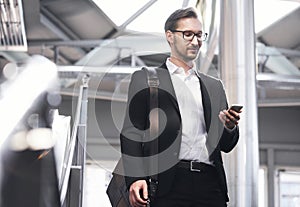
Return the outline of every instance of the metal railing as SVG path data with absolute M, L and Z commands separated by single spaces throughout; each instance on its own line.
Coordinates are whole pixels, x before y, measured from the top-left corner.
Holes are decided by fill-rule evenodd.
M 63 207 L 83 207 L 84 176 L 85 172 L 86 156 L 86 145 L 87 123 L 88 96 L 88 89 L 89 75 L 85 74 L 82 79 L 82 85 L 80 86 L 77 104 L 73 126 L 71 138 L 66 150 L 65 155 L 61 180 L 59 184 L 60 196 L 60 200 Z

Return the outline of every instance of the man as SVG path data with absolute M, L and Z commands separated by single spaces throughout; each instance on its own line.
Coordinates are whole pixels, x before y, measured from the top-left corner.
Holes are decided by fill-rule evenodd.
M 133 207 L 146 205 L 148 197 L 148 178 L 153 172 L 149 173 L 149 160 L 158 158 L 158 167 L 157 190 L 155 199 L 150 202 L 152 207 L 172 207 L 177 206 L 188 207 L 218 207 L 225 206 L 228 199 L 226 181 L 221 154 L 221 151 L 230 152 L 237 144 L 239 136 L 238 127 L 239 113 L 228 109 L 226 97 L 223 86 L 220 80 L 208 76 L 197 72 L 193 61 L 197 58 L 202 42 L 206 39 L 206 35 L 202 30 L 202 25 L 198 18 L 197 14 L 193 8 L 178 9 L 170 15 L 165 24 L 165 35 L 171 49 L 171 55 L 161 67 L 156 69 L 159 81 L 158 99 L 159 117 L 159 135 L 157 139 L 152 140 L 147 137 L 147 131 L 149 127 L 149 91 L 145 72 L 141 70 L 133 73 L 128 95 L 128 104 L 123 127 L 120 137 L 122 156 L 126 178 L 126 183 L 129 190 L 129 200 Z M 158 142 L 159 151 L 157 157 L 151 153 L 151 145 Z

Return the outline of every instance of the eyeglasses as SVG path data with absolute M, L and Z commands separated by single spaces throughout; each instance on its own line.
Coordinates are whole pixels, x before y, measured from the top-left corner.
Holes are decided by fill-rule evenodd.
M 188 41 L 192 41 L 196 35 L 197 40 L 200 41 L 205 41 L 207 39 L 208 33 L 201 33 L 203 32 L 194 33 L 193 31 L 185 30 L 187 31 L 175 30 L 171 30 L 171 32 L 181 32 L 183 36 L 183 39 Z

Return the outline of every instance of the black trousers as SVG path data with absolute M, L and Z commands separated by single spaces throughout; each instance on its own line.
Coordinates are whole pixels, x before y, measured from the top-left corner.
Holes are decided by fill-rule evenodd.
M 224 196 L 221 191 L 216 170 L 213 166 L 208 166 L 199 172 L 194 172 L 187 168 L 183 168 L 179 167 L 176 168 L 176 173 L 172 189 L 166 196 L 158 197 L 151 203 L 151 207 L 226 207 L 227 205 Z

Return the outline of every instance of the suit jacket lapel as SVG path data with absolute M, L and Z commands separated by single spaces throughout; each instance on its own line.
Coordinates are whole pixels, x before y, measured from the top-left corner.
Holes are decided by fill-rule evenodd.
M 159 88 L 160 88 L 169 93 L 169 98 L 173 104 L 177 112 L 180 114 L 179 108 L 176 96 L 172 82 L 171 77 L 167 69 L 167 67 L 165 63 L 164 63 L 157 69 L 159 79 L 161 79 L 160 82 Z M 160 69 L 162 70 L 159 70 Z
M 200 86 L 202 97 L 202 101 L 204 113 L 205 122 L 206 126 L 206 130 L 208 134 L 208 132 L 210 127 L 211 119 L 211 103 L 208 91 L 205 85 L 205 84 L 201 78 L 201 76 L 198 76 L 200 82 Z

